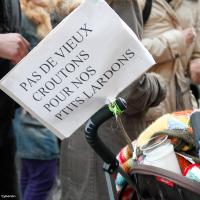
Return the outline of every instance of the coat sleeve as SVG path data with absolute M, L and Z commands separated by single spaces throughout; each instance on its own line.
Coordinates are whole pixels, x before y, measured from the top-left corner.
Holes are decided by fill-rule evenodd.
M 181 31 L 174 29 L 169 31 L 168 31 L 156 37 L 148 38 L 144 38 L 142 41 L 143 44 L 155 59 L 156 63 L 162 63 L 167 61 L 172 60 L 184 54 L 186 50 L 186 45 L 184 41 L 183 35 L 182 35 Z
M 125 112 L 128 116 L 135 115 L 139 115 L 145 112 L 151 107 L 157 106 L 165 98 L 166 94 L 166 86 L 165 82 L 163 78 L 157 74 L 153 73 L 145 73 L 131 84 L 131 85 L 118 95 L 120 96 L 118 97 L 122 97 L 126 100 L 127 104 L 127 109 Z

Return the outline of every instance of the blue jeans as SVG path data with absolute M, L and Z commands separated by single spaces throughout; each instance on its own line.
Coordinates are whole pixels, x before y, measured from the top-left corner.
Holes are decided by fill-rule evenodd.
M 56 169 L 57 159 L 51 160 L 40 160 L 26 159 L 22 159 L 21 162 L 21 175 L 20 179 L 21 189 L 21 195 L 23 200 L 46 200 L 51 189 L 55 181 L 56 175 Z

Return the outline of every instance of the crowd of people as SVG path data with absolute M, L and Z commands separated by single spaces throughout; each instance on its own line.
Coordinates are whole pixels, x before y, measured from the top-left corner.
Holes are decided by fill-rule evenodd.
M 182 110 L 198 108 L 198 94 L 193 94 L 191 90 L 191 84 L 195 85 L 198 93 L 198 84 L 200 84 L 200 23 L 199 0 L 106 0 L 111 7 L 128 25 L 134 32 L 154 58 L 157 63 L 118 95 L 127 101 L 127 110 L 121 115 L 123 124 L 131 140 L 135 140 L 147 126 L 164 114 Z M 109 200 L 104 174 L 102 170 L 103 162 L 88 145 L 83 135 L 84 125 L 77 130 L 72 136 L 61 141 L 52 133 L 24 109 L 19 106 L 4 93 L 0 90 L 0 156 L 2 160 L 0 174 L 0 195 L 12 195 L 15 199 L 30 200 L 46 200 L 49 196 L 56 179 L 58 168 L 61 182 L 62 200 Z M 0 6 L 0 79 L 44 38 L 62 19 L 68 15 L 81 4 L 82 0 L 1 0 Z M 100 133 L 105 139 L 107 144 L 111 146 L 114 154 L 127 144 L 117 127 L 113 126 L 115 119 L 110 119 L 99 129 Z M 17 171 L 16 159 L 19 163 Z M 116 134 L 108 134 L 113 132 Z

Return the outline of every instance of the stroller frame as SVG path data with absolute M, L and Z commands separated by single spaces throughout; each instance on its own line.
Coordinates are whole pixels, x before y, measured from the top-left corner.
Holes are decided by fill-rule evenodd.
M 85 128 L 85 135 L 86 139 L 89 144 L 93 149 L 101 158 L 104 162 L 103 168 L 105 173 L 105 176 L 109 194 L 110 200 L 119 200 L 116 190 L 113 178 L 110 176 L 114 173 L 120 173 L 133 188 L 137 195 L 137 200 L 187 200 L 196 200 L 200 199 L 200 184 L 189 179 L 172 172 L 159 168 L 151 166 L 145 165 L 135 165 L 133 170 L 131 174 L 126 174 L 120 166 L 118 161 L 115 156 L 105 144 L 101 140 L 98 135 L 98 127 L 114 115 L 109 109 L 109 105 L 105 105 L 92 116 L 88 121 Z M 200 129 L 196 127 L 196 122 L 200 121 L 200 112 L 191 119 L 194 132 Z M 126 102 L 120 98 L 116 100 L 116 103 L 122 111 L 126 109 Z

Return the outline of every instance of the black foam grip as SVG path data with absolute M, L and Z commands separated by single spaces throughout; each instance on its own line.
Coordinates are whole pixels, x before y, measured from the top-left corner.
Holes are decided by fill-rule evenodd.
M 107 163 L 107 164 L 116 165 L 118 162 L 115 157 L 115 156 L 109 148 L 103 143 L 101 139 L 98 135 L 98 129 L 100 125 L 113 116 L 113 114 L 109 109 L 109 105 L 106 105 L 103 107 L 94 114 L 88 121 L 85 128 L 85 133 L 86 139 L 87 141 L 97 154 L 101 157 L 103 161 Z M 122 111 L 126 109 L 126 102 L 121 98 L 120 98 L 116 100 L 116 103 L 120 109 Z

